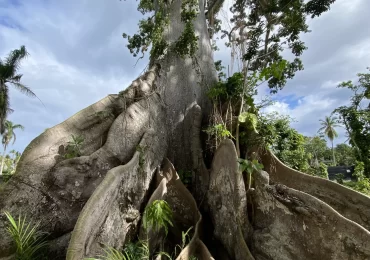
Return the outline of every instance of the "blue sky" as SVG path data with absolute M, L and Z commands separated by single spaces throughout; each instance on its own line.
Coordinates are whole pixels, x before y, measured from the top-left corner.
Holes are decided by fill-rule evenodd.
M 101 0 L 0 0 L 0 57 L 4 57 L 11 50 L 25 44 L 30 54 L 22 65 L 21 71 L 24 75 L 23 82 L 35 92 L 45 105 L 45 107 L 36 99 L 31 99 L 15 91 L 11 91 L 11 107 L 16 111 L 9 117 L 12 121 L 25 126 L 25 131 L 17 133 L 17 142 L 11 149 L 22 151 L 30 141 L 46 129 L 61 122 L 85 107 L 112 93 L 117 93 L 126 87 L 147 65 L 147 56 L 134 67 L 136 60 L 129 53 L 121 36 L 123 32 L 132 33 L 136 31 L 139 14 L 136 10 L 137 1 Z M 266 110 L 289 114 L 298 121 L 292 125 L 305 135 L 314 135 L 319 127 L 319 119 L 329 114 L 335 107 L 347 103 L 349 96 L 348 91 L 336 89 L 336 85 L 342 81 L 356 78 L 357 72 L 364 72 L 370 59 L 370 28 L 368 20 L 370 0 L 338 0 L 329 12 L 310 22 L 312 32 L 301 37 L 309 48 L 303 56 L 305 70 L 297 74 L 275 98 L 278 102 Z M 230 63 L 230 50 L 225 48 L 220 43 L 221 51 L 215 53 L 215 59 L 222 59 L 224 64 Z M 339 130 L 341 137 L 338 142 L 345 141 L 344 130 Z

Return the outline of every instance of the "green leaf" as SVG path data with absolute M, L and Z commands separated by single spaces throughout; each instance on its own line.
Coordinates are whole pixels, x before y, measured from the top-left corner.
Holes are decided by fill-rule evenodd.
M 256 115 L 252 113 L 248 112 L 244 112 L 239 115 L 239 122 L 243 123 L 247 123 L 249 128 L 251 128 L 256 132 L 254 133 L 258 133 L 257 129 L 258 119 Z

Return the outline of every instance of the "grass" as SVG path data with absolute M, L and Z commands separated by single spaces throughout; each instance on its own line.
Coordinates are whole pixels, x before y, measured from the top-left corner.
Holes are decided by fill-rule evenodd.
M 26 216 L 19 216 L 17 220 L 13 218 L 11 214 L 8 211 L 4 212 L 9 222 L 9 225 L 7 229 L 8 233 L 12 238 L 15 243 L 16 247 L 16 260 L 28 260 L 41 259 L 43 251 L 46 248 L 47 244 L 45 233 L 41 232 L 38 230 L 40 222 L 33 224 L 27 220 Z

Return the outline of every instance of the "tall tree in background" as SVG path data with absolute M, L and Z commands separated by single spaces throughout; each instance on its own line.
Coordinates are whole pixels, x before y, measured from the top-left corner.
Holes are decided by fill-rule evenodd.
M 340 143 L 342 144 L 337 144 L 335 148 L 336 159 L 337 165 L 342 166 L 354 166 L 356 162 L 356 152 L 354 148 L 344 143 Z
M 340 125 L 338 123 L 338 119 L 335 117 L 330 116 L 326 116 L 324 120 L 320 120 L 320 122 L 322 126 L 319 130 L 319 132 L 325 134 L 326 137 L 331 141 L 332 147 L 332 151 L 333 165 L 335 166 L 336 164 L 335 160 L 334 143 L 333 144 L 334 139 L 338 137 L 338 134 L 335 129 L 336 127 L 340 127 Z
M 16 89 L 25 94 L 31 97 L 36 97 L 35 93 L 28 87 L 21 83 L 21 80 L 23 75 L 18 72 L 22 60 L 27 57 L 28 53 L 24 45 L 19 48 L 11 51 L 5 59 L 0 59 L 0 134 L 3 134 L 5 130 L 5 123 L 8 116 L 13 110 L 11 109 L 10 104 L 9 89 L 11 85 Z
M 24 130 L 24 126 L 23 126 L 19 124 L 13 124 L 13 122 L 6 120 L 5 125 L 5 131 L 4 131 L 2 139 L 2 143 L 4 148 L 3 153 L 3 157 L 1 163 L 0 171 L 0 175 L 2 175 L 3 167 L 6 154 L 6 150 L 11 141 L 13 140 L 13 144 L 15 143 L 16 139 L 16 135 L 14 131 L 14 130 L 19 129 Z
M 351 81 L 342 82 L 337 88 L 345 88 L 351 90 L 353 94 L 350 99 L 350 105 L 339 107 L 333 111 L 338 114 L 342 123 L 345 127 L 349 138 L 349 142 L 355 149 L 356 159 L 359 161 L 364 163 L 365 173 L 366 176 L 370 176 L 370 73 L 358 73 L 358 83 L 356 84 Z
M 310 163 L 311 166 L 318 167 L 320 163 L 321 161 L 322 163 L 325 158 L 325 154 L 326 155 L 328 150 L 330 152 L 329 148 L 327 147 L 327 143 L 325 139 L 318 136 L 313 136 L 315 137 L 306 137 L 305 140 L 305 150 L 306 152 L 311 154 L 312 156 Z

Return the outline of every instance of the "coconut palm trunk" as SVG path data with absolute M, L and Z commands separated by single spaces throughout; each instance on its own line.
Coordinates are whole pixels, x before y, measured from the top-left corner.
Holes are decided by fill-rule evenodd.
M 332 146 L 332 152 L 333 162 L 333 166 L 336 166 L 336 162 L 335 155 L 334 147 L 333 140 L 331 140 Z
M 5 159 L 6 154 L 6 150 L 7 146 L 5 144 L 4 147 L 2 158 L 0 170 L 0 175 L 3 175 L 3 170 Z

